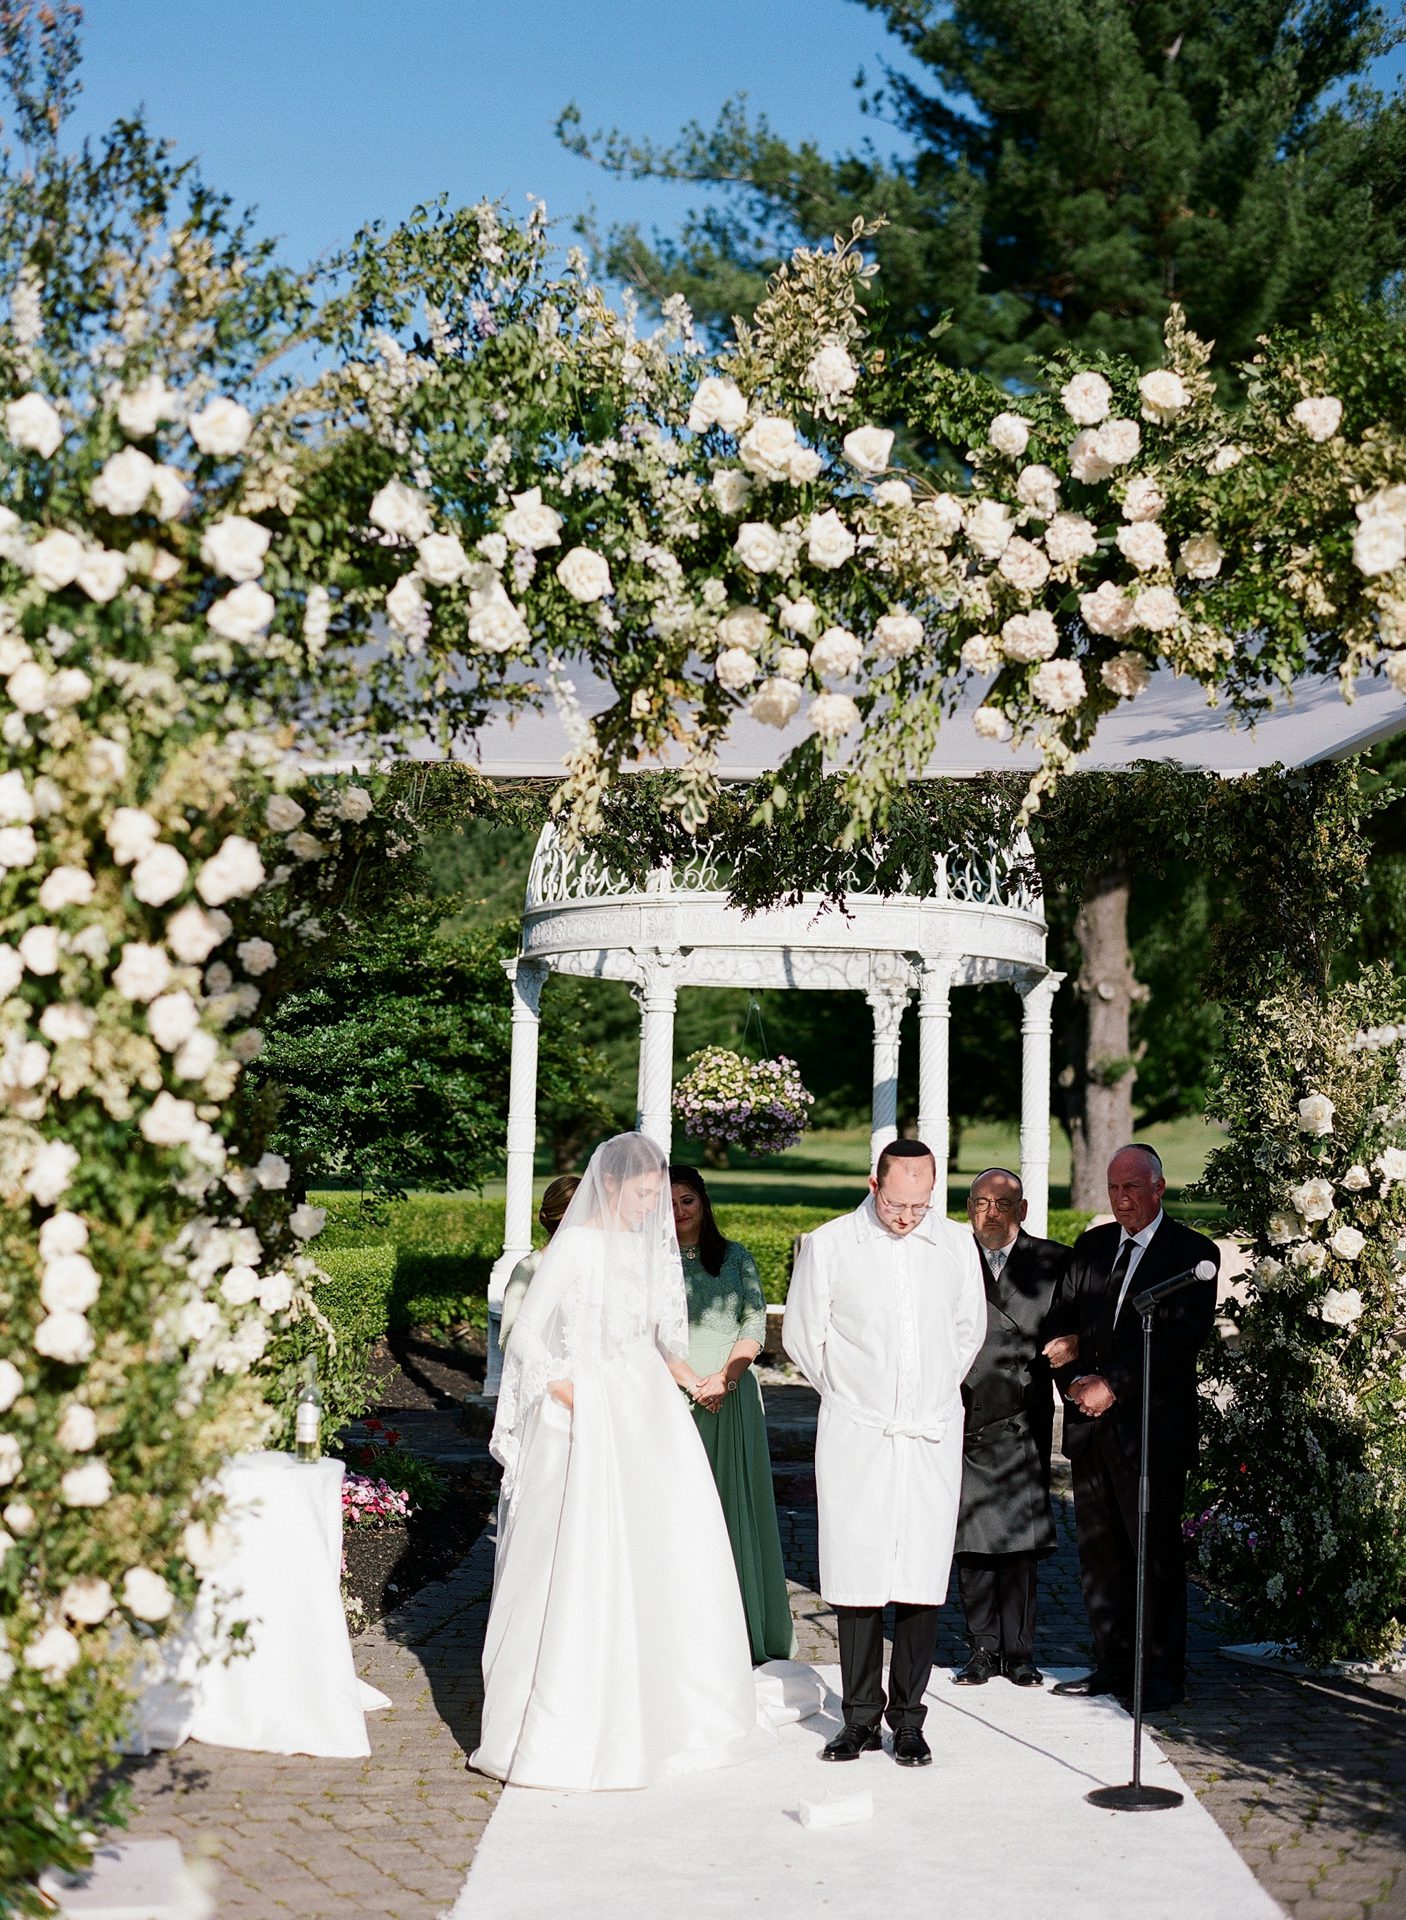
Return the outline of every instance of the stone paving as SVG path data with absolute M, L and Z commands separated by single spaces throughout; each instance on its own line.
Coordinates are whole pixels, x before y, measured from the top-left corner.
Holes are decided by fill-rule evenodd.
M 393 1699 L 392 1709 L 368 1717 L 374 1753 L 368 1762 L 289 1759 L 193 1746 L 131 1764 L 135 1836 L 171 1834 L 218 1873 L 218 1920 L 286 1913 L 325 1920 L 436 1920 L 454 1901 L 497 1797 L 494 1785 L 465 1771 L 464 1758 L 475 1742 L 481 1697 L 479 1656 L 491 1582 L 492 1545 L 485 1535 L 452 1578 L 432 1587 L 355 1641 L 358 1672 Z M 1157 1739 L 1258 1877 L 1294 1920 L 1406 1920 L 1406 1678 L 1304 1679 L 1233 1664 L 1215 1652 L 1233 1634 L 1217 1610 L 1193 1594 L 1189 1704 L 1156 1721 Z M 824 1664 L 837 1660 L 833 1617 L 819 1597 L 813 1482 L 808 1468 L 814 1428 L 814 1396 L 777 1378 L 766 1386 L 799 1657 Z M 1039 1651 L 1048 1665 L 1084 1665 L 1088 1654 L 1067 1492 L 1056 1501 L 1061 1547 L 1042 1570 Z M 938 1661 L 954 1665 L 963 1657 L 960 1614 L 953 1599 L 944 1612 Z

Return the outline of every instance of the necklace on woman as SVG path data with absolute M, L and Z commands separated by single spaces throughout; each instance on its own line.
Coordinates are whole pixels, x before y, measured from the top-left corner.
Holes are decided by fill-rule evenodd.
M 700 1247 L 696 1245 L 681 1245 L 680 1250 L 682 1257 L 686 1260 L 696 1260 L 700 1258 Z

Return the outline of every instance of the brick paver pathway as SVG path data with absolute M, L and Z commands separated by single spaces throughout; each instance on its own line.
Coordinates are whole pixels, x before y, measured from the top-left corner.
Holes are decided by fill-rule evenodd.
M 393 1709 L 369 1717 L 374 1756 L 366 1762 L 287 1759 L 193 1746 L 132 1764 L 136 1835 L 172 1834 L 219 1869 L 219 1920 L 287 1913 L 311 1920 L 436 1920 L 453 1902 L 494 1804 L 496 1788 L 464 1770 L 464 1755 L 475 1742 L 480 1699 L 479 1658 L 491 1579 L 491 1543 L 485 1538 L 451 1579 L 431 1588 L 354 1642 L 359 1673 L 392 1697 Z M 1190 1702 L 1155 1723 L 1158 1741 L 1264 1885 L 1296 1920 L 1406 1920 L 1406 1679 L 1306 1680 L 1232 1664 L 1214 1651 L 1231 1635 L 1227 1623 L 1192 1594 Z M 819 1597 L 813 1479 L 814 1397 L 804 1387 L 773 1382 L 766 1388 L 800 1657 L 822 1664 L 837 1661 L 833 1617 Z M 1057 1502 L 1060 1549 L 1042 1570 L 1039 1654 L 1050 1666 L 1086 1664 L 1088 1656 L 1069 1501 L 1063 1492 Z M 955 1665 L 963 1656 L 960 1613 L 952 1599 L 944 1613 L 938 1660 Z

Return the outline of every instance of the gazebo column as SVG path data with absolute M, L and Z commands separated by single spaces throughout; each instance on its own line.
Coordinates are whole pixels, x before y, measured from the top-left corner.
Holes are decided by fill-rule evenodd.
M 945 1207 L 947 1173 L 950 1151 L 949 1063 L 950 1007 L 953 967 L 947 955 L 921 962 L 918 1013 L 920 1043 L 918 1133 L 920 1139 L 932 1149 L 937 1167 L 938 1195 Z
M 672 1087 L 674 1020 L 677 1001 L 676 952 L 640 958 L 640 979 L 631 992 L 641 1008 L 640 1045 L 637 1091 L 637 1130 L 652 1139 L 668 1157 L 672 1148 Z
M 865 994 L 873 1014 L 873 1075 L 871 1137 L 871 1169 L 875 1167 L 883 1147 L 897 1137 L 897 1099 L 901 1020 L 910 996 L 910 987 L 898 981 L 882 981 L 872 984 Z
M 540 1000 L 548 969 L 541 963 L 519 958 L 505 964 L 512 988 L 510 1078 L 507 1135 L 504 1249 L 491 1271 L 488 1290 L 488 1350 L 484 1395 L 496 1397 L 502 1373 L 498 1337 L 506 1284 L 516 1264 L 531 1250 Z
M 1034 1236 L 1046 1235 L 1049 1209 L 1051 1016 L 1052 1000 L 1065 975 L 1051 972 L 1016 983 L 1023 1002 L 1022 1027 L 1022 1096 L 1020 1138 L 1022 1182 L 1028 1209 L 1026 1228 Z

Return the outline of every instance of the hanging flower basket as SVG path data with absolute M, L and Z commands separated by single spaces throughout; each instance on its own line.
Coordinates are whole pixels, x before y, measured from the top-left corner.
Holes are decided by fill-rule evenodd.
M 674 1090 L 673 1107 L 688 1137 L 717 1146 L 734 1145 L 753 1155 L 777 1154 L 798 1143 L 806 1127 L 813 1096 L 804 1088 L 796 1063 L 784 1055 L 752 1062 L 729 1050 L 712 1046 L 690 1056 L 687 1073 Z

